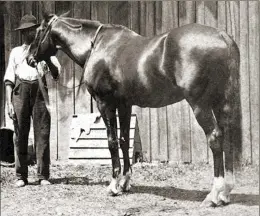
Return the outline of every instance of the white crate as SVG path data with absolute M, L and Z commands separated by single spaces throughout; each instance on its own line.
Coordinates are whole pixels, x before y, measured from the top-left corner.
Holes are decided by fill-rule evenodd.
M 100 115 L 97 113 L 84 115 L 82 114 L 72 116 L 71 129 L 71 138 L 69 148 L 69 161 L 77 164 L 86 163 L 106 165 L 111 165 L 111 156 L 108 147 L 107 134 L 105 125 L 102 118 L 97 117 Z M 131 115 L 130 130 L 130 143 L 129 155 L 131 163 L 135 163 L 138 158 L 141 154 L 141 146 L 137 118 L 135 114 Z M 117 116 L 118 133 L 118 137 L 120 137 L 120 131 L 119 120 Z M 119 155 L 122 162 L 123 157 L 121 149 L 119 147 Z

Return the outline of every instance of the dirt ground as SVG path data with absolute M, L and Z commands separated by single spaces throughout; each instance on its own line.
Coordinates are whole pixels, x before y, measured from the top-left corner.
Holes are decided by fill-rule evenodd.
M 200 207 L 200 203 L 205 197 L 211 188 L 213 170 L 212 166 L 203 164 L 195 165 L 171 164 L 161 164 L 157 165 L 140 163 L 133 166 L 133 173 L 131 183 L 132 187 L 131 192 L 115 197 L 108 196 L 105 189 L 109 183 L 111 175 L 111 168 L 106 166 L 80 165 L 71 165 L 67 163 L 54 162 L 51 166 L 51 177 L 50 179 L 53 184 L 49 186 L 40 186 L 35 182 L 36 166 L 29 167 L 29 185 L 23 188 L 14 188 L 12 184 L 14 180 L 14 168 L 1 168 L 1 216 L 8 216 L 21 215 L 32 216 L 49 215 L 53 216 L 70 215 L 105 216 L 109 215 L 118 216 L 134 216 L 138 215 L 147 216 L 163 216 L 198 215 L 202 216 L 221 215 L 250 216 L 259 215 L 259 168 L 250 166 L 236 172 L 236 188 L 232 191 L 231 204 L 215 208 L 210 208 Z

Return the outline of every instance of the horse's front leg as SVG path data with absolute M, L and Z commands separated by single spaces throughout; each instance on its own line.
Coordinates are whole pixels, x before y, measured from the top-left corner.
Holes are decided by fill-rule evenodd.
M 118 109 L 120 126 L 120 140 L 119 138 L 120 145 L 121 151 L 122 149 L 124 163 L 123 176 L 121 180 L 120 181 L 120 186 L 121 190 L 125 191 L 129 191 L 130 189 L 130 175 L 131 177 L 130 169 L 131 167 L 129 157 L 129 132 L 130 128 L 131 112 L 131 106 L 125 104 L 121 104 Z
M 118 191 L 119 181 L 119 176 L 121 172 L 121 166 L 119 156 L 118 140 L 117 131 L 116 110 L 116 106 L 112 103 L 108 103 L 104 101 L 97 99 L 97 105 L 102 117 L 107 129 L 107 131 L 108 145 L 111 156 L 112 162 L 112 179 L 110 184 L 108 188 L 108 192 L 112 195 L 117 195 L 120 191 L 119 189 Z

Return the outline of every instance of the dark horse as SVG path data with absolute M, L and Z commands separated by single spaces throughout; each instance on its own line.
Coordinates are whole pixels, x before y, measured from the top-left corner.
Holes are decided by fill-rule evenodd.
M 226 33 L 213 28 L 197 24 L 190 24 L 150 38 L 144 37 L 121 25 L 103 24 L 97 21 L 69 18 L 65 14 L 60 16 L 45 13 L 43 21 L 37 31 L 36 38 L 30 49 L 30 53 L 27 58 L 28 63 L 32 65 L 56 53 L 60 49 L 84 69 L 84 82 L 95 101 L 107 128 L 108 145 L 112 160 L 112 180 L 108 191 L 114 195 L 124 191 L 128 191 L 130 187 L 129 133 L 131 110 L 133 105 L 156 108 L 172 104 L 185 99 L 192 108 L 198 122 L 204 131 L 213 153 L 214 161 L 214 180 L 212 189 L 203 203 L 211 206 L 230 202 L 230 192 L 234 186 L 233 177 L 233 164 L 232 145 L 234 121 L 238 118 L 233 115 L 239 93 L 239 50 L 233 39 Z M 123 153 L 124 169 L 121 177 L 121 166 L 119 156 L 119 144 Z M 117 135 L 116 111 L 118 111 L 120 126 L 120 139 Z M 223 158 L 224 142 L 228 142 L 228 150 Z

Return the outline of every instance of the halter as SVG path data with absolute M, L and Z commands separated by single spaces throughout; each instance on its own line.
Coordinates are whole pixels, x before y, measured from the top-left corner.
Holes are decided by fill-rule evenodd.
M 93 40 L 91 40 L 91 49 L 95 48 L 94 47 L 94 44 L 96 40 L 97 36 L 99 32 L 103 26 L 102 23 L 97 29 L 94 36 Z
M 41 36 L 40 42 L 39 42 L 36 50 L 34 54 L 35 57 L 37 55 L 41 44 L 45 41 L 47 37 L 50 32 L 51 26 L 54 22 L 58 20 L 58 18 L 55 14 L 49 21 L 47 26 L 44 32 L 42 38 Z

